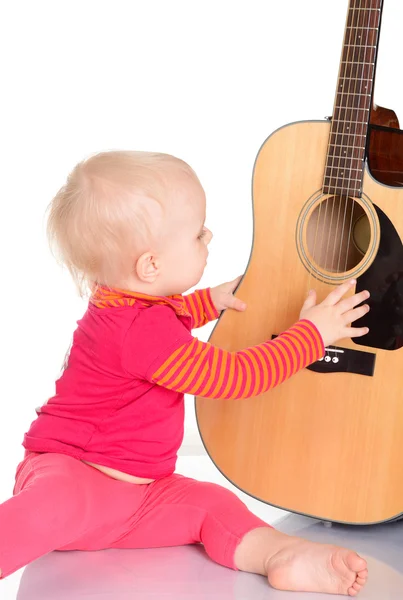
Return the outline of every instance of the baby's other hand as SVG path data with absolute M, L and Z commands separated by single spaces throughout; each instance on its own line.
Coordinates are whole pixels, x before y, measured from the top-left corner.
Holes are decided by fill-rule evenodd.
M 366 300 L 370 295 L 369 291 L 365 290 L 346 298 L 344 296 L 356 282 L 354 279 L 337 286 L 321 303 L 316 304 L 316 294 L 315 290 L 311 290 L 303 305 L 300 315 L 300 319 L 308 319 L 316 326 L 322 336 L 325 347 L 343 338 L 350 338 L 363 336 L 367 334 L 369 330 L 367 327 L 351 327 L 351 323 L 364 316 L 369 310 L 369 306 L 365 304 L 357 307 L 357 305 Z
M 230 308 L 239 311 L 244 311 L 247 306 L 244 302 L 234 296 L 233 293 L 243 276 L 242 274 L 232 281 L 224 283 L 210 289 L 211 298 L 217 311 L 221 311 Z

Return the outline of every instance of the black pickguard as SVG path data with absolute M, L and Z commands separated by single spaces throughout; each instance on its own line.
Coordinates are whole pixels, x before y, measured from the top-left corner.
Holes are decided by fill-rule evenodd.
M 357 344 L 388 350 L 395 350 L 403 346 L 403 249 L 402 242 L 395 228 L 389 218 L 374 204 L 380 223 L 381 234 L 379 250 L 375 259 L 370 267 L 357 281 L 357 292 L 367 288 L 372 296 L 366 301 L 371 310 L 362 318 L 354 322 L 353 327 L 369 326 L 369 334 L 352 340 Z

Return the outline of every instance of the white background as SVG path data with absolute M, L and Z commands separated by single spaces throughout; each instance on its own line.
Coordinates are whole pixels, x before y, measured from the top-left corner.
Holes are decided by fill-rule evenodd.
M 11 0 L 0 8 L 1 92 L 1 300 L 2 316 L 0 452 L 2 473 L 0 502 L 11 494 L 15 466 L 22 456 L 21 438 L 35 416 L 34 408 L 51 396 L 76 323 L 85 310 L 85 303 L 78 297 L 69 275 L 58 267 L 48 249 L 45 234 L 45 209 L 73 166 L 90 152 L 114 149 L 140 149 L 172 153 L 188 161 L 198 174 L 207 193 L 207 224 L 214 232 L 208 266 L 198 287 L 220 284 L 244 272 L 249 259 L 252 237 L 251 176 L 255 157 L 264 139 L 279 126 L 298 120 L 321 119 L 331 116 L 348 0 L 243 0 L 131 0 L 68 0 L 24 2 Z M 403 120 L 403 89 L 401 81 L 401 30 L 403 11 L 401 0 L 385 0 L 375 99 L 378 104 L 394 109 Z M 197 433 L 192 397 L 187 397 L 186 440 L 192 440 Z M 199 338 L 207 341 L 213 326 L 209 325 L 197 332 Z

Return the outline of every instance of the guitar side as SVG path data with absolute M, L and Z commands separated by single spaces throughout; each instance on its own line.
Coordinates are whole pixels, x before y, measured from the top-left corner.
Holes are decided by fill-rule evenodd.
M 207 452 L 219 470 L 238 488 L 256 498 L 282 509 L 336 522 L 369 524 L 393 519 L 403 511 L 403 455 L 401 442 L 403 427 L 403 408 L 401 384 L 402 349 L 390 350 L 355 344 L 352 340 L 341 340 L 337 347 L 371 353 L 375 360 L 373 376 L 345 372 L 320 373 L 305 369 L 274 389 L 257 397 L 239 400 L 196 399 L 196 415 L 200 433 Z M 321 190 L 331 123 L 319 121 L 307 121 L 284 126 L 269 137 L 258 152 L 253 175 L 253 208 L 254 220 L 253 243 L 249 264 L 236 293 L 249 305 L 245 312 L 224 311 L 209 340 L 213 344 L 232 351 L 255 345 L 280 333 L 296 322 L 309 287 L 316 287 L 319 302 L 332 290 L 336 282 L 323 281 L 315 284 L 301 258 L 297 240 L 297 226 L 304 204 Z M 393 225 L 395 238 L 403 240 L 403 190 L 377 182 L 366 169 L 363 193 Z M 360 281 L 372 266 L 364 261 L 350 272 Z

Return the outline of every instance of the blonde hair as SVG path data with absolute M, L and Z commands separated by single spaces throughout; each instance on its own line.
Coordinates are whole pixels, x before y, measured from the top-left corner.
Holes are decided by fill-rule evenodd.
M 132 273 L 135 257 L 148 250 L 151 243 L 156 243 L 160 236 L 161 219 L 155 219 L 156 209 L 162 218 L 167 208 L 166 196 L 174 189 L 174 174 L 180 172 L 185 173 L 198 181 L 196 174 L 187 163 L 169 154 L 131 151 L 109 151 L 91 155 L 77 164 L 69 174 L 65 183 L 48 206 L 49 214 L 47 225 L 47 235 L 52 253 L 59 263 L 67 267 L 82 298 L 94 289 L 96 282 L 111 287 L 119 287 L 118 282 L 122 281 Z

